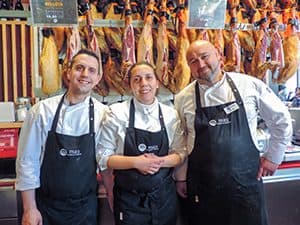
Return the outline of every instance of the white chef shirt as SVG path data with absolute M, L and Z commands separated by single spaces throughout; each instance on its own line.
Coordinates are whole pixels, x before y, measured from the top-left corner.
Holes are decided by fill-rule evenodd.
M 159 119 L 159 104 L 161 107 L 164 121 L 168 136 L 169 144 L 169 153 L 175 152 L 178 153 L 182 160 L 184 160 L 186 153 L 183 132 L 178 114 L 174 108 L 160 103 L 155 99 L 154 103 L 150 105 L 146 105 L 139 103 L 134 97 L 135 115 L 134 127 L 140 129 L 152 132 L 156 132 L 161 130 L 161 127 Z M 121 103 L 116 103 L 110 106 L 110 110 L 103 123 L 100 141 L 98 147 L 100 150 L 100 157 L 99 163 L 101 171 L 107 169 L 107 161 L 110 156 L 115 154 L 119 155 L 123 155 L 124 151 L 124 145 L 126 130 L 129 124 L 129 112 L 131 99 Z
M 255 145 L 257 146 L 257 122 L 258 114 L 266 122 L 270 135 L 269 144 L 263 156 L 276 164 L 280 164 L 283 158 L 286 146 L 291 139 L 292 131 L 291 118 L 287 108 L 274 93 L 271 89 L 266 86 L 262 81 L 248 75 L 236 73 L 227 73 L 225 74 L 231 77 L 238 90 L 243 101 L 249 126 L 252 138 Z M 189 155 L 194 147 L 195 135 L 194 124 L 196 104 L 195 97 L 195 88 L 196 80 L 190 84 L 178 94 L 175 97 L 175 106 L 182 120 L 187 136 L 187 149 Z M 224 75 L 223 79 L 211 87 L 199 85 L 200 91 L 201 103 L 202 107 L 215 106 L 236 100 Z
M 16 162 L 16 171 L 17 175 L 16 184 L 16 189 L 20 191 L 38 188 L 40 185 L 40 169 L 44 154 L 46 141 L 48 134 L 48 132 L 51 128 L 55 113 L 62 95 L 58 95 L 39 102 L 32 107 L 28 113 L 21 130 L 19 139 L 17 159 Z M 89 133 L 89 96 L 82 102 L 71 106 L 66 98 L 65 98 L 61 108 L 57 125 L 56 132 L 62 134 L 75 136 L 79 136 L 84 134 Z M 94 98 L 92 98 L 94 105 L 94 121 L 95 143 L 99 143 L 99 135 L 102 122 L 106 111 L 107 111 L 108 107 L 104 105 Z M 96 157 L 98 158 L 97 148 L 96 150 Z

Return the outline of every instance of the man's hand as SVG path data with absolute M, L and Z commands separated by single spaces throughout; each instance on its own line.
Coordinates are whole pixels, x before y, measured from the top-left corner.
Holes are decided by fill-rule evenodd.
M 177 193 L 183 198 L 187 198 L 187 188 L 186 181 L 176 181 L 176 185 Z
M 33 208 L 29 209 L 25 211 L 24 211 L 22 219 L 22 225 L 42 225 L 42 217 L 38 209 L 36 208 Z
M 270 176 L 274 174 L 274 173 L 277 169 L 279 165 L 272 162 L 263 157 L 261 157 L 260 160 L 260 165 L 257 177 L 258 181 L 259 180 L 264 176 Z

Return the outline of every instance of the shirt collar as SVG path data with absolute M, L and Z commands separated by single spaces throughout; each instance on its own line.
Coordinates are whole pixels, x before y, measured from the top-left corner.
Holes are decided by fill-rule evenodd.
M 74 104 L 76 105 L 85 104 L 85 105 L 89 104 L 89 102 L 90 96 L 87 96 L 84 100 L 84 101 L 77 104 Z M 63 103 L 68 106 L 74 106 L 74 105 L 70 105 L 70 103 L 67 98 L 67 95 L 65 95 L 64 98 L 64 102 Z
M 140 103 L 135 97 L 134 99 L 134 103 L 136 110 L 146 115 L 150 114 L 154 111 L 157 110 L 158 106 L 158 100 L 155 96 L 154 102 L 152 104 L 148 105 Z
M 200 91 L 208 91 L 210 92 L 219 87 L 223 85 L 225 81 L 227 75 L 225 71 L 224 73 L 223 71 L 224 75 L 221 80 L 215 83 L 214 85 L 210 86 L 205 85 L 201 84 L 198 81 Z

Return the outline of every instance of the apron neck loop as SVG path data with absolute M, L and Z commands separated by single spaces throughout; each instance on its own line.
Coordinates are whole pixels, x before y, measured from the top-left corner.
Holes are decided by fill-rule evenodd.
M 237 88 L 233 81 L 229 76 L 225 74 L 226 79 L 235 97 L 236 101 L 239 105 L 242 105 L 243 103 L 241 97 Z M 196 102 L 196 110 L 201 108 L 201 104 L 200 91 L 199 84 L 196 80 L 195 90 Z
M 134 124 L 135 112 L 135 108 L 133 99 L 132 98 L 130 104 L 129 121 L 129 128 L 134 128 Z M 162 131 L 163 130 L 165 130 L 165 127 L 163 117 L 162 111 L 160 106 L 158 102 L 159 112 L 159 118 Z

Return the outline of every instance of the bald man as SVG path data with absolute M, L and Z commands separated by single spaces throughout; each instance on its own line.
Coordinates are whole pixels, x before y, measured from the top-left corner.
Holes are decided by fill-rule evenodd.
M 282 161 L 285 149 L 291 138 L 292 132 L 291 120 L 288 110 L 275 94 L 260 80 L 244 74 L 223 72 L 222 67 L 223 63 L 218 52 L 210 42 L 200 40 L 192 43 L 188 49 L 186 57 L 194 81 L 175 96 L 175 106 L 178 111 L 186 131 L 186 138 L 188 157 L 184 164 L 177 168 L 175 176 L 178 194 L 187 201 L 187 209 L 188 225 L 195 225 L 202 224 L 209 225 L 268 225 L 265 207 L 262 177 L 272 175 Z M 269 144 L 264 152 L 261 156 L 258 149 L 256 132 L 258 115 L 266 122 L 270 135 Z

